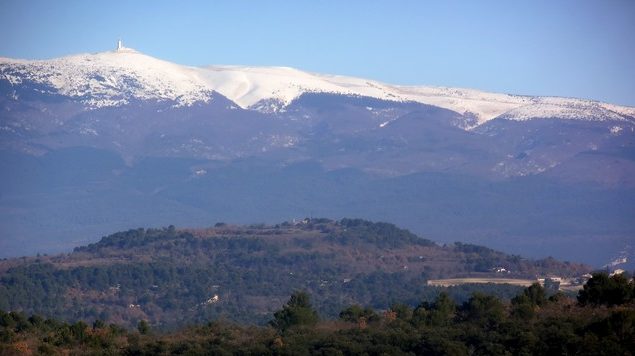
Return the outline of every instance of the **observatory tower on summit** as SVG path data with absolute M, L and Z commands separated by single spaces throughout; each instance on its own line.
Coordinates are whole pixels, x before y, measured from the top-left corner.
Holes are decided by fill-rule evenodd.
M 134 49 L 126 47 L 123 44 L 123 42 L 120 38 L 117 42 L 117 46 L 115 50 L 115 52 L 122 53 L 136 53 L 136 51 Z

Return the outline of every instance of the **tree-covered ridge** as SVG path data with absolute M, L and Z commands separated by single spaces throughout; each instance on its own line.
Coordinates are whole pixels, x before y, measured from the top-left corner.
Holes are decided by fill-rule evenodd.
M 235 226 L 219 223 L 209 229 L 177 229 L 172 226 L 161 229 L 135 229 L 106 236 L 96 243 L 77 248 L 69 254 L 0 261 L 0 309 L 16 310 L 70 320 L 87 320 L 100 319 L 125 325 L 135 325 L 140 320 L 147 320 L 154 327 L 171 327 L 223 317 L 240 322 L 265 323 L 294 290 L 306 290 L 313 295 L 315 306 L 323 316 L 336 316 L 347 304 L 361 304 L 384 310 L 397 300 L 414 305 L 423 297 L 433 300 L 440 289 L 426 286 L 427 279 L 462 276 L 497 276 L 491 269 L 501 266 L 510 271 L 505 277 L 528 278 L 544 275 L 579 275 L 589 270 L 583 266 L 549 259 L 533 261 L 503 254 L 484 247 L 461 244 L 441 246 L 390 224 L 351 219 L 336 221 L 325 219 L 306 219 L 299 222 L 274 225 Z M 518 287 L 486 285 L 478 287 L 508 298 L 516 294 Z M 471 287 L 463 286 L 449 289 L 453 296 L 463 300 L 468 298 Z
M 367 306 L 351 305 L 343 309 L 335 320 L 322 318 L 313 307 L 310 294 L 300 291 L 294 292 L 283 307 L 274 313 L 267 326 L 257 327 L 240 325 L 221 320 L 216 320 L 166 333 L 154 329 L 142 319 L 133 330 L 95 320 L 90 323 L 82 321 L 70 323 L 17 312 L 0 312 L 0 353 L 9 355 L 36 352 L 44 354 L 104 354 L 149 355 L 167 354 L 210 355 L 411 355 L 415 354 L 436 355 L 631 355 L 635 349 L 635 282 L 627 275 L 610 276 L 596 272 L 575 299 L 562 294 L 547 296 L 547 292 L 538 284 L 525 288 L 509 302 L 488 294 L 474 293 L 463 303 L 458 303 L 443 292 L 430 302 L 424 301 L 413 307 L 397 302 L 382 312 Z M 612 296 L 615 290 L 625 291 L 624 298 L 616 304 Z M 585 300 L 587 294 L 599 296 L 592 305 Z

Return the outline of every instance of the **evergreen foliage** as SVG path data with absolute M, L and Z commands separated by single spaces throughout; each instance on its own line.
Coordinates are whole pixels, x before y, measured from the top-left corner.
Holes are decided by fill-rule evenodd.
M 148 324 L 141 320 L 136 331 L 128 330 L 96 320 L 90 326 L 82 321 L 69 323 L 16 312 L 0 312 L 0 354 L 69 354 L 156 355 L 160 354 L 217 355 L 233 354 L 248 355 L 408 355 L 413 354 L 436 355 L 547 355 L 564 354 L 587 355 L 630 355 L 635 348 L 635 306 L 634 301 L 609 307 L 591 304 L 576 304 L 571 298 L 561 295 L 557 298 L 543 299 L 538 288 L 533 285 L 520 292 L 511 305 L 493 296 L 475 292 L 470 299 L 459 306 L 446 294 L 441 293 L 433 303 L 423 302 L 414 310 L 407 305 L 398 303 L 382 313 L 375 312 L 372 308 L 352 305 L 340 311 L 340 321 L 319 320 L 306 292 L 294 292 L 282 309 L 275 313 L 268 327 L 241 326 L 220 320 L 167 333 L 150 333 Z M 519 319 L 514 316 L 515 305 L 534 305 L 535 313 Z
M 591 279 L 584 285 L 583 290 L 579 292 L 578 300 L 581 304 L 604 305 L 610 306 L 615 305 L 621 305 L 632 301 L 635 297 L 635 284 L 627 273 L 617 274 L 610 276 L 606 273 L 602 272 L 598 272 L 593 274 Z
M 274 318 L 270 324 L 277 329 L 283 331 L 295 326 L 307 326 L 314 325 L 318 320 L 318 315 L 311 305 L 309 296 L 306 292 L 296 291 L 291 297 L 287 304 L 280 310 L 274 313 Z

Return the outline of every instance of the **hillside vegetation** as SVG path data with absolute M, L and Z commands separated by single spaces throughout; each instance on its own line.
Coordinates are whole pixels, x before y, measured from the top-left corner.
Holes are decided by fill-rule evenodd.
M 422 302 L 414 307 L 396 303 L 382 313 L 367 306 L 351 305 L 341 311 L 337 319 L 322 320 L 312 305 L 310 295 L 304 292 L 294 292 L 287 303 L 275 313 L 265 327 L 244 326 L 217 320 L 167 333 L 155 330 L 145 321 L 140 321 L 134 331 L 98 320 L 88 324 L 82 321 L 71 323 L 15 312 L 7 313 L 0 310 L 0 354 L 15 355 L 36 352 L 43 354 L 85 354 L 162 355 L 166 354 L 213 355 L 409 355 L 417 354 L 438 355 L 632 355 L 635 348 L 635 284 L 630 276 L 596 273 L 586 284 L 576 299 L 558 293 L 547 299 L 547 291 L 537 283 L 525 288 L 509 302 L 484 293 L 474 293 L 463 303 L 457 303 L 443 292 L 433 302 Z
M 76 248 L 72 253 L 0 261 L 0 309 L 34 313 L 66 320 L 101 320 L 132 326 L 145 319 L 155 328 L 172 328 L 180 325 L 223 318 L 240 322 L 265 323 L 295 290 L 305 290 L 313 296 L 314 305 L 322 316 L 335 318 L 346 305 L 358 304 L 384 310 L 397 301 L 414 306 L 422 300 L 433 300 L 442 289 L 460 301 L 466 300 L 474 288 L 491 292 L 506 299 L 514 295 L 522 288 L 502 285 L 459 286 L 446 289 L 426 286 L 427 279 L 459 277 L 498 277 L 492 269 L 498 267 L 506 268 L 505 278 L 534 279 L 541 276 L 578 276 L 590 270 L 586 266 L 549 259 L 530 260 L 508 255 L 480 246 L 459 243 L 441 246 L 390 224 L 351 219 L 336 221 L 325 219 L 306 219 L 301 222 L 275 225 L 232 226 L 220 223 L 209 229 L 137 229 L 112 234 L 93 244 Z

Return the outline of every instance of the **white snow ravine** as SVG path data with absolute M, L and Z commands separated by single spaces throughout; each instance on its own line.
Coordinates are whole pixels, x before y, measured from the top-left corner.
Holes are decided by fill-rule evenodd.
M 194 67 L 184 66 L 157 59 L 127 48 L 123 50 L 71 56 L 48 60 L 18 60 L 0 57 L 0 79 L 5 79 L 15 84 L 25 79 L 52 86 L 61 94 L 78 98 L 91 107 L 116 106 L 127 104 L 131 98 L 175 101 L 177 106 L 187 106 L 199 101 L 208 102 L 212 91 L 216 91 L 246 109 L 258 108 L 257 104 L 263 100 L 272 100 L 282 108 L 304 93 L 311 92 L 356 95 L 395 101 L 413 101 L 445 108 L 462 114 L 470 113 L 477 118 L 478 125 L 498 117 L 514 120 L 525 120 L 535 118 L 557 118 L 592 120 L 631 120 L 635 115 L 635 108 L 619 106 L 595 101 L 565 98 L 521 96 L 483 92 L 478 90 L 440 87 L 391 85 L 358 78 L 310 73 L 286 67 L 211 66 L 205 67 Z

